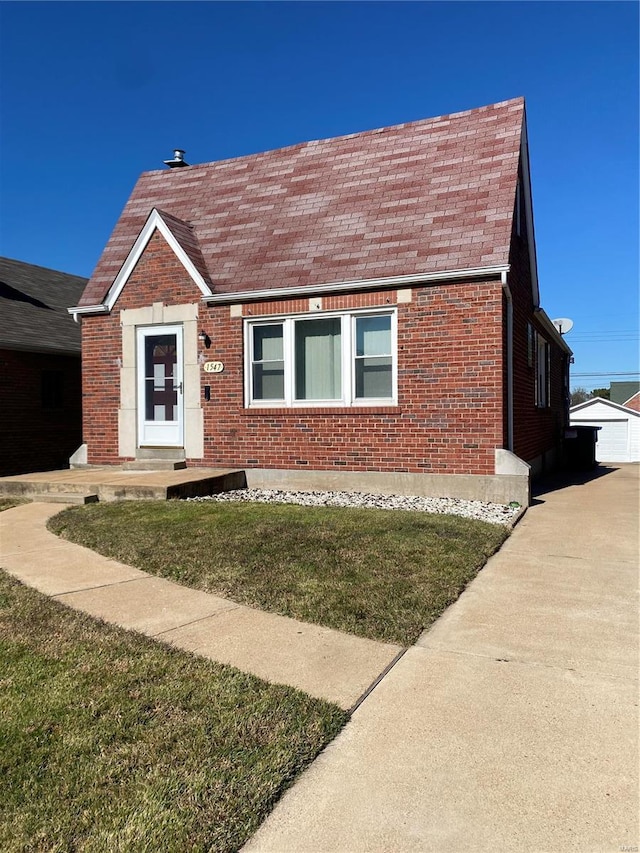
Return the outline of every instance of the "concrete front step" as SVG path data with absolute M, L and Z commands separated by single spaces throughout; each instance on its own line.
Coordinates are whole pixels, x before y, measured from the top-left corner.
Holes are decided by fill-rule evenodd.
M 247 487 L 245 470 L 198 468 L 141 471 L 126 471 L 117 466 L 81 470 L 77 469 L 12 476 L 0 478 L 0 497 L 21 497 L 30 500 L 54 500 L 61 503 L 74 503 L 73 496 L 97 495 L 99 501 L 134 500 L 166 500 L 202 496 Z
M 130 471 L 160 471 L 181 470 L 187 468 L 186 461 L 182 460 L 152 459 L 138 459 L 134 461 L 127 462 L 122 465 L 123 470 Z
M 42 493 L 29 493 L 24 496 L 33 502 L 69 504 L 74 505 L 84 505 L 99 502 L 98 494 L 94 493 L 80 493 L 68 492 L 62 493 L 44 492 Z

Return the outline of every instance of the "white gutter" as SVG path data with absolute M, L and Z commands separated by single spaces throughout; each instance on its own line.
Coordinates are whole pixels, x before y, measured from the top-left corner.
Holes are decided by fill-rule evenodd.
M 108 314 L 109 310 L 108 306 L 104 304 L 97 304 L 99 305 L 87 306 L 77 306 L 66 309 L 69 314 L 73 316 L 74 320 L 77 324 L 79 316 L 85 315 L 104 314 Z
M 252 291 L 228 292 L 203 297 L 203 301 L 208 304 L 231 303 L 257 301 L 268 299 L 313 296 L 327 293 L 403 287 L 419 284 L 436 283 L 447 280 L 474 278 L 482 278 L 506 275 L 510 268 L 509 264 L 488 267 L 452 270 L 418 274 L 386 277 L 364 280 L 356 280 L 326 283 L 306 286 L 265 289 Z
M 573 352 L 546 313 L 542 308 L 534 308 L 534 315 L 556 343 L 569 355 L 573 355 Z
M 514 407 L 513 402 L 513 308 L 512 295 L 507 280 L 507 272 L 501 272 L 501 280 L 503 289 L 507 302 L 507 415 L 507 449 L 513 452 L 513 445 L 514 423 L 513 411 Z
M 229 292 L 202 296 L 206 304 L 258 301 L 266 299 L 312 296 L 326 293 L 383 288 L 404 287 L 419 284 L 437 283 L 443 281 L 470 278 L 483 278 L 506 274 L 510 269 L 510 265 L 499 265 L 490 267 L 459 269 L 422 274 L 385 277 L 373 279 L 326 283 L 301 287 L 264 289 L 252 291 Z M 78 316 L 110 313 L 111 308 L 107 303 L 102 303 L 90 306 L 77 306 L 66 309 L 78 323 Z

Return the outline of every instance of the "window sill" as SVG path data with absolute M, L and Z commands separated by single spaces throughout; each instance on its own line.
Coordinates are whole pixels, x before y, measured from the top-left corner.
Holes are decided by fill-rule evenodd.
M 325 416 L 332 415 L 344 416 L 377 415 L 402 415 L 402 410 L 398 405 L 388 404 L 386 405 L 374 405 L 370 406 L 362 405 L 351 406 L 283 407 L 253 407 L 241 409 L 241 414 L 246 417 L 260 416 L 298 418 L 319 415 Z

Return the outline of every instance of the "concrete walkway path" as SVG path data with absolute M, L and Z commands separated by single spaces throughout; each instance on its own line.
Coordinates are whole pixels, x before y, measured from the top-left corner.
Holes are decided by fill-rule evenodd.
M 427 851 L 459 853 L 471 851 L 548 853 L 638 851 L 638 580 L 639 466 L 622 466 L 588 482 L 543 494 L 498 553 L 445 615 L 406 653 L 355 712 L 349 724 L 284 797 L 245 848 L 246 852 L 336 853 Z
M 24 582 L 70 606 L 105 620 L 262 677 L 266 680 L 299 688 L 316 697 L 329 700 L 346 709 L 351 708 L 402 650 L 399 646 L 380 643 L 246 607 L 210 594 L 187 588 L 109 559 L 59 538 L 45 529 L 47 520 L 62 509 L 61 504 L 28 503 L 0 513 L 0 567 Z

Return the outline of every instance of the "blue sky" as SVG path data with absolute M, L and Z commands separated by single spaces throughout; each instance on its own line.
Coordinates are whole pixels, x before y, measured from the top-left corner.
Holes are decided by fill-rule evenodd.
M 543 307 L 551 317 L 571 317 L 576 325 L 566 338 L 575 353 L 572 386 L 599 387 L 638 369 L 638 4 L 613 2 L 219 3 L 175 2 L 1 2 L 0 7 L 0 255 L 89 277 L 140 172 L 161 167 L 175 147 L 185 148 L 189 163 L 206 162 L 311 140 L 463 110 L 521 95 L 526 96 L 538 262 Z

